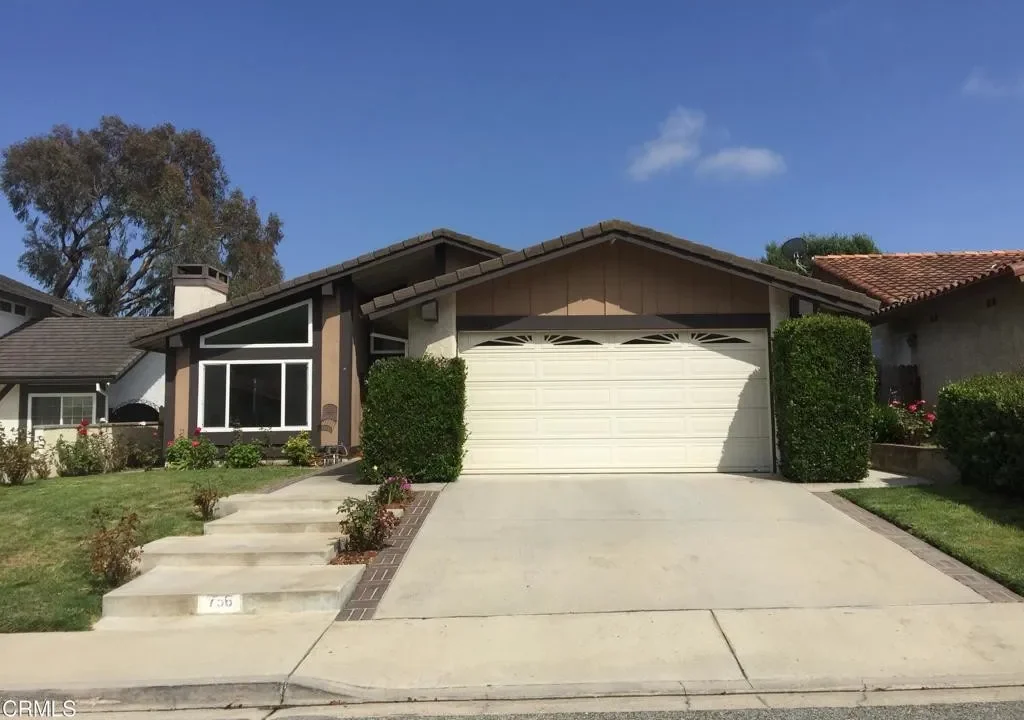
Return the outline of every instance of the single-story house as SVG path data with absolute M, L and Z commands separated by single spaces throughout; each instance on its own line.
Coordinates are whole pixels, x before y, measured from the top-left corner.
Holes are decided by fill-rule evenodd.
M 165 439 L 201 428 L 217 443 L 229 443 L 233 430 L 267 433 L 274 444 L 304 429 L 318 446 L 358 446 L 365 375 L 373 360 L 391 355 L 462 357 L 468 367 L 466 473 L 594 471 L 772 471 L 776 464 L 769 367 L 770 332 L 782 319 L 819 310 L 868 317 L 880 304 L 864 292 L 787 271 L 615 219 L 514 252 L 450 230 L 437 230 L 227 302 L 227 279 L 212 268 L 194 267 L 175 278 L 175 318 L 137 335 L 136 348 L 166 355 Z
M 85 419 L 92 423 L 107 421 L 156 421 L 164 402 L 163 355 L 134 348 L 129 342 L 138 333 L 163 325 L 167 318 L 118 318 L 100 317 L 77 306 L 0 274 L 0 407 L 0 423 L 8 432 L 29 431 L 41 425 L 74 425 Z
M 924 399 L 934 403 L 941 388 L 949 382 L 979 373 L 1018 370 L 1024 366 L 1024 250 L 945 252 L 820 256 L 813 258 L 813 276 L 869 295 L 882 303 L 880 309 L 870 317 L 876 357 L 880 363 L 881 393 L 900 396 L 904 400 Z

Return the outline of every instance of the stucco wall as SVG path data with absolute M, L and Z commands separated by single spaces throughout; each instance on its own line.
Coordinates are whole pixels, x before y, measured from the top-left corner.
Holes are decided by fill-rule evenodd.
M 165 356 L 161 353 L 149 352 L 122 377 L 108 388 L 108 413 L 121 406 L 128 403 L 140 402 L 156 409 L 162 408 L 165 401 L 164 394 Z
M 910 351 L 912 363 L 918 365 L 923 398 L 934 403 L 941 387 L 951 381 L 976 374 L 1021 369 L 1024 365 L 1024 286 L 1013 278 L 986 283 L 957 292 L 925 304 L 908 319 L 907 331 L 916 333 L 916 341 Z M 890 321 L 891 338 L 898 334 L 899 325 Z
M 190 417 L 192 409 L 189 404 L 190 382 L 190 375 L 193 371 L 190 366 L 191 354 L 188 347 L 182 347 L 175 350 L 176 361 L 176 368 L 174 388 L 175 395 L 173 421 L 174 421 L 173 436 L 186 435 L 191 434 Z
M 340 395 L 339 391 L 340 373 L 341 319 L 337 295 L 323 298 L 322 309 L 322 321 L 320 377 L 321 393 L 320 408 L 313 411 L 318 414 L 321 445 L 334 445 L 338 444 Z
M 790 317 L 790 299 L 793 294 L 775 287 L 768 286 L 769 298 L 770 329 L 773 334 L 779 324 Z
M 410 357 L 418 357 L 428 354 L 440 357 L 455 357 L 457 353 L 456 328 L 456 312 L 457 300 L 454 294 L 438 297 L 438 318 L 436 322 L 425 321 L 421 318 L 419 305 L 409 310 L 407 351 Z
M 16 384 L 0 402 L 0 424 L 8 433 L 13 432 L 17 432 L 19 425 L 19 414 L 20 386 Z
M 591 247 L 458 291 L 459 316 L 596 315 L 635 315 L 706 313 L 765 313 L 768 302 L 768 289 L 763 284 L 626 242 L 614 242 Z

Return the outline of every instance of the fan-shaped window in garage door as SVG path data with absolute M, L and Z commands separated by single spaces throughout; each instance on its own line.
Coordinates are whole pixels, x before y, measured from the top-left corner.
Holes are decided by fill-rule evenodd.
M 548 334 L 543 336 L 544 342 L 548 344 L 560 346 L 587 346 L 600 345 L 601 343 L 596 340 L 561 334 Z
M 738 337 L 717 333 L 695 332 L 690 334 L 690 339 L 700 344 L 749 344 L 749 341 Z
M 671 344 L 679 341 L 680 337 L 679 333 L 657 333 L 630 339 L 623 342 L 624 345 L 650 345 Z

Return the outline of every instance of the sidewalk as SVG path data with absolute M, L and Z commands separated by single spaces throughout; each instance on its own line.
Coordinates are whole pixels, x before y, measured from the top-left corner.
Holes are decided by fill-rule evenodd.
M 319 615 L 314 619 L 239 618 L 217 628 L 180 620 L 150 631 L 31 634 L 0 636 L 0 697 L 78 698 L 81 709 L 126 710 L 362 702 L 402 702 L 410 700 L 546 699 L 642 695 L 662 696 L 1024 686 L 1024 604 L 975 604 L 915 607 L 646 612 L 343 622 Z

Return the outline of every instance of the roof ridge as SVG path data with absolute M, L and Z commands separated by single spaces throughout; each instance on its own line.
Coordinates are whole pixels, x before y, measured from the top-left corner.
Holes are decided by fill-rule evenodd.
M 951 251 L 930 251 L 886 253 L 842 254 L 835 254 L 817 255 L 812 259 L 857 258 L 915 257 L 933 257 L 985 255 L 1024 255 L 1024 249 L 1018 250 L 973 250 Z

